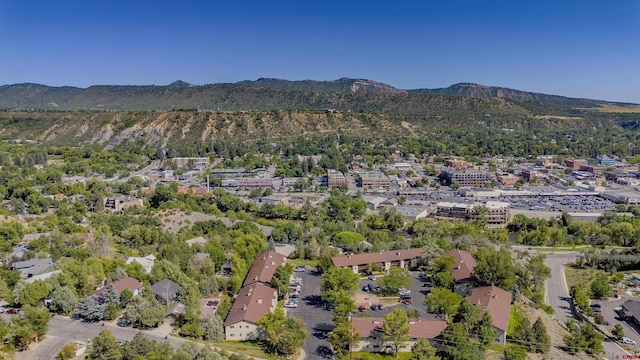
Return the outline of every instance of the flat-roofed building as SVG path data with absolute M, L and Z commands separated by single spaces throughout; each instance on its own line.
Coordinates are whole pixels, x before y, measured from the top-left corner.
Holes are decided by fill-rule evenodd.
M 584 166 L 588 165 L 588 161 L 584 159 L 574 159 L 570 160 L 567 160 L 565 161 L 565 165 L 569 168 L 573 170 L 580 170 L 581 167 Z
M 469 167 L 469 163 L 463 160 L 457 159 L 447 159 L 445 162 L 445 166 L 459 170 L 461 170 L 465 169 Z
M 377 171 L 378 172 L 369 172 L 361 174 L 360 176 L 363 189 L 368 190 L 382 189 L 389 190 L 391 186 L 391 181 L 388 176 L 381 172 Z
M 585 165 L 580 167 L 580 171 L 585 171 L 591 173 L 595 175 L 603 175 L 606 169 L 606 167 L 605 166 L 595 165 Z
M 330 188 L 347 185 L 346 184 L 346 179 L 343 173 L 337 170 L 332 169 L 328 169 L 327 172 L 327 184 L 328 188 Z
M 481 220 L 480 216 L 485 216 L 486 225 L 497 226 L 504 225 L 508 222 L 510 214 L 510 204 L 505 202 L 493 201 L 488 201 L 485 203 L 479 203 L 481 202 L 471 203 L 441 202 L 436 203 L 436 211 L 435 218 L 443 220 L 453 220 L 474 221 Z M 481 211 L 476 211 L 476 207 L 484 206 L 488 209 L 484 215 Z
M 455 184 L 461 187 L 470 187 L 481 186 L 489 182 L 489 178 L 486 172 L 471 170 L 457 171 L 459 170 L 442 170 L 440 174 L 440 178 L 445 185 L 453 185 Z
M 195 167 L 196 166 L 200 166 L 205 167 L 209 165 L 210 161 L 208 157 L 176 157 L 178 158 L 173 158 L 171 159 L 174 164 L 178 167 L 183 167 L 189 165 L 187 164 L 191 164 Z

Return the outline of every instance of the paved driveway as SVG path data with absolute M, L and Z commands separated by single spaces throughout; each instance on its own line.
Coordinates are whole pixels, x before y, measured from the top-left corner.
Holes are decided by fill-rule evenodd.
M 293 275 L 301 278 L 303 283 L 299 304 L 297 308 L 287 309 L 287 316 L 301 317 L 305 325 L 308 335 L 307 339 L 303 348 L 306 354 L 305 359 L 331 359 L 329 344 L 327 340 L 328 333 L 334 328 L 331 312 L 323 309 L 320 293 L 321 285 L 321 275 L 313 271 L 297 272 Z
M 118 340 L 123 341 L 132 339 L 139 330 L 128 327 L 118 327 L 116 324 L 106 323 L 104 327 L 99 323 L 89 323 L 77 320 L 72 320 L 67 317 L 55 316 L 50 319 L 49 329 L 44 340 L 36 344 L 32 344 L 27 351 L 16 353 L 15 360 L 42 360 L 55 359 L 60 349 L 65 345 L 75 341 L 80 342 L 86 342 L 99 334 L 101 330 L 106 329 L 110 330 Z M 148 337 L 154 340 L 162 342 L 168 342 L 175 348 L 179 347 L 185 340 L 174 337 L 168 337 L 160 336 L 150 331 L 141 331 Z
M 637 328 L 628 322 L 622 319 L 615 309 L 620 307 L 625 301 L 636 298 L 629 296 L 623 296 L 619 299 L 611 298 L 604 300 L 592 300 L 592 304 L 597 303 L 601 305 L 602 312 L 601 313 L 605 320 L 610 322 L 609 331 L 618 323 L 623 326 L 625 335 L 626 336 L 636 341 L 640 346 L 640 335 Z M 637 347 L 636 345 L 631 347 Z

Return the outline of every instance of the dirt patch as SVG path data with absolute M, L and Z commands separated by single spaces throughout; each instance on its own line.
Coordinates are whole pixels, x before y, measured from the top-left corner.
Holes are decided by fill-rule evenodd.
M 550 352 L 547 354 L 529 354 L 527 359 L 541 360 L 546 359 L 584 359 L 584 354 L 575 356 L 562 351 L 559 347 L 564 345 L 563 336 L 568 335 L 568 331 L 554 318 L 552 316 L 541 310 L 533 308 L 530 306 L 525 306 L 521 308 L 532 324 L 540 317 L 544 324 L 550 337 L 552 346 Z
M 162 226 L 164 231 L 176 234 L 182 229 L 186 227 L 191 227 L 194 223 L 199 221 L 218 220 L 222 221 L 227 226 L 231 226 L 236 223 L 243 221 L 214 215 L 210 215 L 197 212 L 193 212 L 188 214 L 183 211 L 174 209 L 169 210 L 165 210 L 159 213 L 159 216 L 162 220 Z M 274 229 L 272 227 L 256 224 L 266 236 L 270 236 L 271 232 Z

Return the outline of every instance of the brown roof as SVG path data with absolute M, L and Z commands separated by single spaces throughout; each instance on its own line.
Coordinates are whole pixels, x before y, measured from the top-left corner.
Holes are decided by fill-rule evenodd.
M 452 268 L 451 272 L 456 282 L 459 282 L 470 278 L 473 271 L 476 265 L 476 261 L 475 260 L 470 253 L 462 250 L 455 249 L 445 253 L 441 256 L 449 256 L 454 258 L 456 262 Z
M 246 321 L 254 324 L 271 310 L 272 306 L 277 303 L 277 291 L 271 287 L 258 283 L 241 288 L 224 323 L 225 327 L 242 321 Z
M 425 338 L 430 339 L 437 337 L 447 328 L 447 322 L 441 319 L 437 319 L 410 319 L 409 322 L 410 331 L 409 336 L 413 339 Z M 359 333 L 362 338 L 372 337 L 376 338 L 381 336 L 384 322 L 384 318 L 366 318 L 368 317 L 358 318 L 353 317 L 351 321 L 354 329 Z
M 143 285 L 139 281 L 131 277 L 126 277 L 113 282 L 114 291 L 115 290 L 119 295 L 124 289 L 129 288 L 132 292 L 141 287 Z
M 261 282 L 266 284 L 270 283 L 277 267 L 284 264 L 286 260 L 285 256 L 272 251 L 267 251 L 257 256 L 252 265 L 245 279 L 243 286 L 245 286 L 256 283 Z
M 512 297 L 512 293 L 495 286 L 488 286 L 486 287 L 474 288 L 469 296 L 469 300 L 471 303 L 482 307 L 483 313 L 488 311 L 491 316 L 493 326 L 503 331 L 507 331 Z
M 384 251 L 372 253 L 365 253 L 349 255 L 332 256 L 333 265 L 337 267 L 342 267 L 358 265 L 365 265 L 375 263 L 381 263 L 415 259 L 423 256 L 423 248 L 410 248 L 412 249 Z

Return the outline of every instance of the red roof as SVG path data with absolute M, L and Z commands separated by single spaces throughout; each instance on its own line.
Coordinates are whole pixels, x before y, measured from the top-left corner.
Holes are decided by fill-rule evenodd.
M 410 329 L 409 336 L 413 339 L 419 339 L 421 338 L 432 339 L 440 335 L 446 328 L 448 324 L 445 320 L 439 319 L 409 319 L 409 325 Z M 360 318 L 353 317 L 351 321 L 354 329 L 359 333 L 362 338 L 372 337 L 377 338 L 381 336 L 384 322 L 384 318 L 368 318 L 366 317 Z
M 258 283 L 241 288 L 224 323 L 225 327 L 242 321 L 246 321 L 254 324 L 271 310 L 272 306 L 277 303 L 277 291 L 271 287 Z
M 465 251 L 456 249 L 445 253 L 441 256 L 448 256 L 453 257 L 456 261 L 451 271 L 454 278 L 457 283 L 464 280 L 470 279 L 471 274 L 476 266 L 476 262 L 472 255 Z
M 486 287 L 474 288 L 469 297 L 470 302 L 475 305 L 481 306 L 483 313 L 489 312 L 491 316 L 493 326 L 506 332 L 508 328 L 508 324 L 512 297 L 512 293 L 495 286 L 488 286 Z
M 134 292 L 142 286 L 142 283 L 135 279 L 131 277 L 126 277 L 113 282 L 113 284 L 114 290 L 119 294 L 125 289 L 127 288 Z
M 412 249 L 384 251 L 372 253 L 365 253 L 349 255 L 334 256 L 332 259 L 334 266 L 339 267 L 367 265 L 374 263 L 378 263 L 393 262 L 403 260 L 410 260 L 422 257 L 423 253 L 423 248 L 410 248 Z
M 277 267 L 283 265 L 286 260 L 285 256 L 273 251 L 267 251 L 257 256 L 252 265 L 243 284 L 245 286 L 260 282 L 267 284 L 271 282 L 272 279 Z

